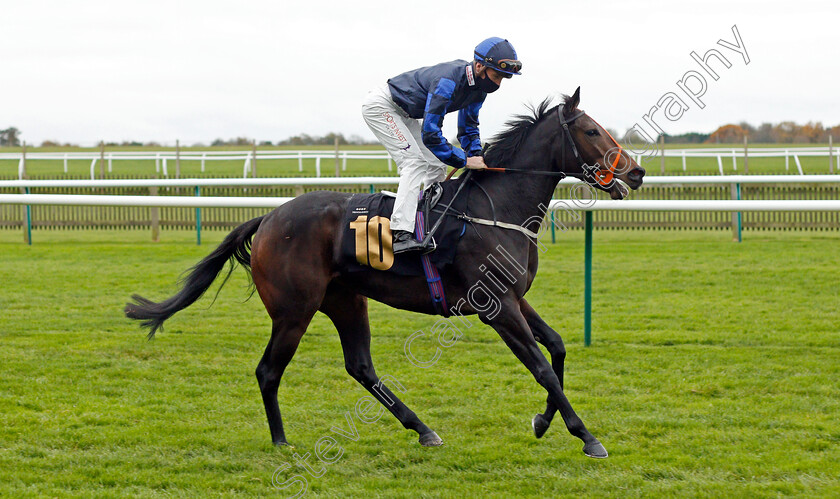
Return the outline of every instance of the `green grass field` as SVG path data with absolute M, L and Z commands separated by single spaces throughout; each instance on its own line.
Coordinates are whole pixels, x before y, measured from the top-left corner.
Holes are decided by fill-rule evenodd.
M 131 292 L 159 300 L 174 293 L 176 277 L 208 252 L 225 234 L 207 233 L 205 246 L 196 247 L 192 232 L 163 232 L 161 243 L 149 243 L 147 232 L 42 232 L 34 246 L 22 245 L 20 230 L 0 231 L 0 497 L 287 496 L 271 482 L 304 475 L 311 497 L 496 497 L 659 496 L 776 497 L 782 495 L 837 497 L 840 493 L 840 291 L 838 233 L 748 233 L 742 244 L 732 243 L 729 231 L 637 232 L 595 232 L 594 346 L 582 347 L 583 233 L 562 234 L 541 260 L 541 270 L 528 298 L 565 340 L 568 348 L 566 390 L 579 414 L 612 455 L 604 461 L 587 458 L 557 418 L 543 440 L 534 439 L 529 419 L 544 408 L 545 393 L 492 330 L 478 323 L 426 370 L 412 365 L 403 352 L 405 339 L 418 329 L 428 331 L 435 319 L 371 304 L 374 358 L 379 375 L 390 374 L 407 388 L 401 399 L 446 441 L 442 448 L 424 448 L 388 414 L 370 425 L 356 420 L 357 441 L 332 434 L 331 426 L 348 427 L 344 416 L 366 392 L 345 373 L 338 336 L 324 315 L 315 318 L 281 384 L 280 395 L 287 435 L 295 447 L 273 448 L 253 371 L 268 340 L 269 321 L 257 297 L 248 301 L 244 273 L 238 270 L 210 309 L 210 296 L 174 317 L 152 342 L 120 312 Z M 293 454 L 311 454 L 309 462 L 321 472 L 313 451 L 317 440 L 335 435 L 344 453 L 317 478 L 295 465 Z M 416 356 L 432 353 L 432 344 L 413 344 Z
M 31 177 L 90 177 L 90 160 L 68 160 L 68 173 L 64 173 L 62 160 L 28 160 L 26 173 Z M 229 176 L 242 177 L 244 161 L 207 161 L 202 173 L 200 161 L 183 159 L 181 166 L 181 177 Z M 298 171 L 298 160 L 263 160 L 258 161 L 258 175 L 266 177 L 316 176 L 315 159 L 306 159 L 303 163 L 303 172 Z M 678 157 L 668 157 L 665 163 L 665 175 L 696 174 L 720 174 L 716 158 L 687 158 L 686 171 L 682 170 L 682 159 Z M 396 168 L 392 165 L 390 172 L 386 160 L 349 159 L 341 176 L 396 176 Z M 155 162 L 151 160 L 114 160 L 112 171 L 107 177 L 141 176 L 146 178 L 155 176 Z M 799 174 L 792 156 L 786 169 L 784 158 L 754 158 L 749 158 L 749 174 Z M 803 172 L 807 174 L 826 174 L 830 171 L 827 157 L 800 157 Z M 17 175 L 18 164 L 17 160 L 0 160 L 0 177 L 11 178 Z M 30 148 L 29 152 L 99 152 L 94 148 Z M 743 160 L 739 157 L 737 161 L 737 169 L 733 169 L 731 158 L 722 157 L 724 174 L 743 174 Z M 642 166 L 648 169 L 650 175 L 660 175 L 660 158 L 644 159 Z M 275 151 L 309 149 L 331 150 L 330 146 L 314 147 L 260 147 L 259 151 Z M 335 176 L 335 160 L 327 159 L 321 162 L 321 176 Z M 677 149 L 705 147 L 729 147 L 728 145 L 710 144 L 675 144 L 666 147 L 670 149 Z M 240 147 L 229 146 L 197 148 L 193 150 L 236 151 L 250 151 L 247 146 Z M 174 148 L 115 147 L 106 149 L 112 151 L 174 150 Z M 383 150 L 378 146 L 344 146 L 341 150 Z M 821 144 L 761 144 L 768 147 L 790 147 L 817 146 Z M 170 178 L 175 176 L 175 161 L 168 161 L 168 171 Z M 740 155 L 743 149 L 743 145 L 730 145 Z M 20 148 L 3 148 L 3 152 L 20 152 Z M 834 161 L 834 171 L 838 172 L 836 155 Z M 98 176 L 99 166 L 97 162 L 96 170 Z

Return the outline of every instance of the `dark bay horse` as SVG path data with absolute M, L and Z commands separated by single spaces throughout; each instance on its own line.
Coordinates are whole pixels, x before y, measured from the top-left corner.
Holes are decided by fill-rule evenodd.
M 279 382 L 314 314 L 320 310 L 332 320 L 340 337 L 347 372 L 385 406 L 406 428 L 416 431 L 423 446 L 441 445 L 442 440 L 385 386 L 375 372 L 371 356 L 367 298 L 396 308 L 436 315 L 424 276 L 408 277 L 380 271 L 342 272 L 339 267 L 340 245 L 344 216 L 350 194 L 321 191 L 304 194 L 261 217 L 249 221 L 234 229 L 212 253 L 196 265 L 184 280 L 181 291 L 159 304 L 135 295 L 124 311 L 129 318 L 141 320 L 151 338 L 167 318 L 195 302 L 209 287 L 229 260 L 250 269 L 254 285 L 272 321 L 271 337 L 256 371 L 274 444 L 287 443 L 277 399 Z M 533 116 L 517 116 L 484 152 L 487 165 L 506 168 L 508 172 L 474 171 L 471 178 L 487 195 L 470 198 L 469 215 L 522 226 L 543 218 L 558 181 L 564 174 L 587 179 L 592 186 L 608 192 L 614 200 L 626 197 L 628 190 L 620 181 L 635 190 L 643 183 L 644 170 L 590 117 L 578 109 L 580 88 L 560 106 L 550 107 L 548 99 L 535 109 Z M 542 437 L 558 409 L 569 432 L 583 441 L 586 456 L 607 458 L 607 451 L 578 418 L 563 390 L 565 349 L 561 336 L 545 323 L 524 298 L 537 272 L 538 253 L 535 241 L 522 232 L 477 224 L 457 242 L 457 260 L 442 269 L 441 276 L 446 294 L 457 315 L 477 314 L 482 321 L 492 327 L 548 393 L 546 410 L 532 419 L 535 436 Z M 470 291 L 487 273 L 482 261 L 501 247 L 517 271 L 494 283 L 499 306 L 492 310 L 477 304 Z M 550 364 L 536 343 L 543 343 L 552 358 Z M 466 181 L 466 174 L 450 183 Z

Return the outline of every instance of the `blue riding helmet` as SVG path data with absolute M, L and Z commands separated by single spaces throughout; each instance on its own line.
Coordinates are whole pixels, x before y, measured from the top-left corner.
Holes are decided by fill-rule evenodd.
M 517 58 L 516 52 L 512 45 L 508 40 L 497 37 L 492 37 L 483 41 L 475 47 L 474 55 L 476 60 L 487 66 L 507 75 L 506 78 L 510 78 L 513 75 L 521 75 L 522 64 Z

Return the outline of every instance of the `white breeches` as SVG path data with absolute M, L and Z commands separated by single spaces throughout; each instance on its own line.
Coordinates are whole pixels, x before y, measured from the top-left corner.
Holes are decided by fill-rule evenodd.
M 390 225 L 392 230 L 405 230 L 413 233 L 418 199 L 421 189 L 429 187 L 433 182 L 444 180 L 447 166 L 436 157 L 422 142 L 422 120 L 410 118 L 406 112 L 393 102 L 388 85 L 370 90 L 363 102 L 362 113 L 367 124 L 395 161 L 400 178 L 398 190 Z

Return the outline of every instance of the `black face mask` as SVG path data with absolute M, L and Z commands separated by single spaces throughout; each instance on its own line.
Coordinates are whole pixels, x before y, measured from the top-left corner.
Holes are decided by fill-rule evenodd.
M 476 78 L 479 88 L 483 91 L 487 93 L 492 93 L 499 89 L 500 85 L 494 82 L 485 74 L 483 78 L 482 77 Z

